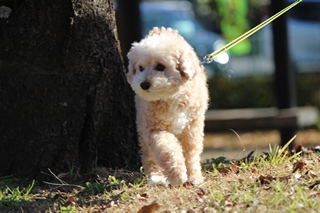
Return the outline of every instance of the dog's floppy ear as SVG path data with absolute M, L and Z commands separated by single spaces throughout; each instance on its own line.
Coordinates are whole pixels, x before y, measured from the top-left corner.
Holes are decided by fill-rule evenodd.
M 132 49 L 131 49 L 127 55 L 129 62 L 128 69 L 128 73 L 126 74 L 127 80 L 129 84 L 132 84 L 134 74 L 136 73 L 135 66 L 135 64 Z
M 129 84 L 132 84 L 133 78 L 133 76 L 135 73 L 134 63 L 129 60 L 128 71 L 127 75 L 126 73 L 127 80 Z
M 177 63 L 177 68 L 180 72 L 182 77 L 184 77 L 188 79 L 192 79 L 200 70 L 199 61 L 197 55 L 192 51 L 185 51 L 187 52 L 182 52 L 178 60 L 179 60 L 178 65 Z

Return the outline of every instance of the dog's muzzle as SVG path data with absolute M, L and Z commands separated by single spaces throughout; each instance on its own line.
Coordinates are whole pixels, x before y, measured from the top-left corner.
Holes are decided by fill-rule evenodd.
M 143 90 L 148 90 L 149 89 L 151 85 L 150 82 L 145 81 L 141 83 L 140 86 Z

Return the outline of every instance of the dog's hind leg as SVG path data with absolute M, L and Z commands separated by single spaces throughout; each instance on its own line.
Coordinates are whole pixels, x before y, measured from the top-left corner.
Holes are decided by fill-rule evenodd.
M 171 133 L 164 131 L 157 131 L 150 134 L 150 150 L 152 154 L 155 158 L 157 164 L 162 168 L 163 168 L 163 172 L 169 182 L 174 185 L 183 183 L 187 181 L 187 172 L 185 164 L 185 160 L 182 152 L 182 148 L 179 142 L 175 136 Z

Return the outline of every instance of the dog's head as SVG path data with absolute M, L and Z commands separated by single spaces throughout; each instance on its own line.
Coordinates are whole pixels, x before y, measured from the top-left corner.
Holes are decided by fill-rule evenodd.
M 134 42 L 128 54 L 129 63 L 127 77 L 128 82 L 130 83 L 133 89 L 139 96 L 148 101 L 153 101 L 173 97 L 187 81 L 192 79 L 201 69 L 199 65 L 199 59 L 191 46 L 180 36 L 176 30 L 161 28 L 154 28 L 147 36 L 138 43 Z

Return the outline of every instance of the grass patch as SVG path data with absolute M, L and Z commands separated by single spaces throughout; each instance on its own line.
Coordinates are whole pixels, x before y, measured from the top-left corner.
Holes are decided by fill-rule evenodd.
M 203 173 L 206 177 L 205 182 L 198 186 L 194 186 L 186 184 L 179 186 L 158 186 L 152 187 L 147 184 L 147 179 L 142 171 L 136 172 L 121 170 L 110 170 L 103 168 L 98 168 L 92 172 L 93 178 L 85 182 L 76 182 L 69 184 L 60 179 L 58 174 L 52 183 L 37 185 L 33 181 L 26 187 L 10 186 L 14 183 L 9 181 L 11 177 L 0 179 L 1 182 L 9 183 L 0 188 L 0 212 L 83 212 L 210 212 L 317 212 L 320 208 L 320 154 L 311 150 L 302 152 L 288 151 L 286 148 L 290 142 L 283 148 L 277 146 L 273 147 L 267 155 L 257 156 L 250 155 L 240 161 L 229 161 L 222 157 L 208 160 L 203 163 Z
M 2 207 L 11 206 L 17 206 L 21 205 L 21 203 L 29 202 L 32 198 L 31 191 L 35 185 L 35 181 L 34 180 L 26 187 L 22 187 L 18 186 L 14 187 L 9 187 L 11 180 L 12 177 L 8 176 L 9 177 L 4 177 L 0 179 L 0 182 L 5 183 L 0 187 L 0 210 Z
M 286 161 L 290 161 L 295 158 L 301 154 L 301 151 L 296 153 L 295 153 L 289 157 L 287 155 L 286 151 L 289 146 L 294 140 L 297 137 L 295 136 L 291 138 L 288 143 L 285 144 L 282 148 L 277 145 L 275 145 L 273 149 L 269 143 L 269 159 L 271 164 L 275 164 L 277 165 Z

